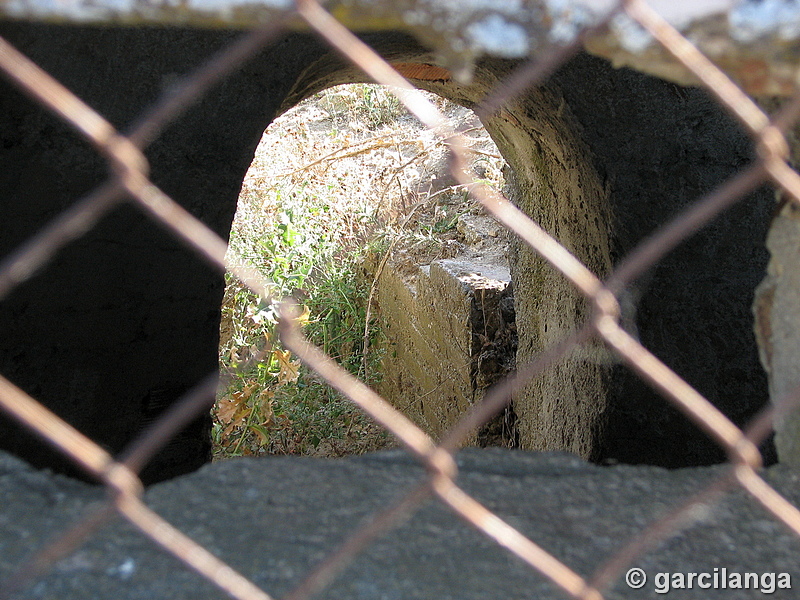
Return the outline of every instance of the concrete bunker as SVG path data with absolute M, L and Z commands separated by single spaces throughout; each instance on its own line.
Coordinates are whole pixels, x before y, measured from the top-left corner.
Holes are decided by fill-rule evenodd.
M 561 68 L 543 89 L 528 92 L 484 123 L 510 166 L 508 195 L 600 276 L 606 274 L 612 265 L 673 214 L 741 168 L 753 156 L 748 139 L 702 90 L 681 87 L 625 69 L 615 70 L 602 60 L 582 55 Z M 674 252 L 627 293 L 624 318 L 630 330 L 741 426 L 767 401 L 765 377 L 757 361 L 750 309 L 754 288 L 762 278 L 767 257 L 763 244 L 769 218 L 771 192 L 763 188 L 731 213 L 726 214 Z M 514 402 L 520 447 L 531 449 L 564 449 L 592 459 L 676 466 L 713 463 L 725 458 L 719 448 L 626 368 L 596 346 L 585 347 L 532 383 Z M 585 301 L 525 246 L 514 242 L 511 263 L 519 338 L 518 363 L 522 363 L 564 337 L 586 318 Z M 461 86 L 449 79 L 413 80 L 416 85 L 469 107 L 514 66 L 502 61 L 487 61 L 478 65 L 473 86 Z
M 0 370 L 93 438 L 117 452 L 140 428 L 215 367 L 222 278 L 134 208 L 119 208 L 6 301 L 0 324 L 7 334 L 0 348 Z M 704 93 L 612 66 L 583 54 L 563 66 L 546 85 L 514 99 L 484 123 L 511 167 L 510 197 L 601 277 L 632 247 L 683 206 L 739 170 L 753 155 L 746 137 Z M 767 400 L 766 383 L 750 331 L 752 296 L 768 258 L 763 243 L 770 213 L 769 191 L 761 190 L 669 255 L 631 294 L 627 319 L 647 346 L 741 425 Z M 227 236 L 241 182 L 261 133 L 275 115 L 325 87 L 364 80 L 358 72 L 308 35 L 290 34 L 246 65 L 181 118 L 148 151 L 155 182 L 223 236 Z M 589 458 L 679 466 L 722 460 L 721 450 L 629 371 L 594 346 L 580 349 L 514 399 L 521 448 L 565 449 Z M 42 25 L 3 23 L 4 35 L 123 129 L 175 77 L 230 41 L 232 34 L 215 31 L 70 28 L 55 42 Z M 1 223 L 10 224 L 0 249 L 3 256 L 38 230 L 49 217 L 104 180 L 103 162 L 57 121 L 4 84 L 0 113 L 4 128 L 3 160 L 8 167 L 1 192 L 16 201 L 2 204 Z M 511 262 L 519 345 L 517 363 L 525 362 L 569 332 L 586 317 L 585 301 L 532 253 L 515 242 Z M 460 85 L 439 70 L 434 56 L 408 36 L 383 32 L 363 36 L 421 88 L 470 107 L 518 65 L 512 60 L 486 59 L 478 63 L 472 85 Z M 179 437 L 151 466 L 146 478 L 161 479 L 194 469 L 208 459 L 207 420 L 203 419 Z M 5 422 L 1 444 L 39 465 L 57 466 L 60 461 L 12 423 Z M 59 43 L 84 49 L 78 54 L 56 51 Z

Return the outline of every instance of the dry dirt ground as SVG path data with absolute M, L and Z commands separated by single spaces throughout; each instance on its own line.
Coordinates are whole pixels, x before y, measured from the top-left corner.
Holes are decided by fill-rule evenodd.
M 290 190 L 302 188 L 310 195 L 326 199 L 330 207 L 329 220 L 333 223 L 344 221 L 346 234 L 341 242 L 359 241 L 357 234 L 375 235 L 380 229 L 393 227 L 411 217 L 405 227 L 409 232 L 445 234 L 454 229 L 454 218 L 458 212 L 481 212 L 467 197 L 464 189 L 457 186 L 448 171 L 446 148 L 434 135 L 404 110 L 385 88 L 379 86 L 345 85 L 322 92 L 279 117 L 265 132 L 243 186 L 235 227 L 253 214 L 246 205 L 249 199 L 260 198 L 256 205 L 265 214 L 280 209 L 281 198 L 263 197 L 264 185 Z M 479 178 L 499 188 L 503 186 L 503 161 L 498 150 L 472 111 L 431 94 L 426 94 L 449 119 L 452 127 L 465 127 L 472 149 L 472 167 Z M 368 224 L 371 231 L 363 231 Z

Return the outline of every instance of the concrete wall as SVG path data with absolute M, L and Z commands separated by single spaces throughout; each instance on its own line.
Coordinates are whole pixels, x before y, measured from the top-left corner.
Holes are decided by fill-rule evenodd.
M 455 258 L 437 260 L 428 265 L 415 265 L 403 260 L 400 252 L 387 262 L 378 279 L 376 303 L 385 335 L 379 392 L 436 439 L 456 422 L 473 404 L 481 400 L 487 387 L 514 369 L 516 345 L 516 326 L 514 322 L 513 298 L 507 261 L 507 240 L 503 238 L 485 238 Z M 489 430 L 475 431 L 470 442 L 514 445 L 514 431 L 506 430 L 504 441 L 502 428 L 486 440 Z M 492 220 L 488 217 L 462 217 L 461 227 L 475 219 Z
M 601 277 L 638 244 L 672 216 L 748 164 L 753 153 L 748 139 L 715 102 L 698 89 L 684 88 L 625 69 L 614 69 L 604 61 L 581 55 L 560 69 L 544 88 L 530 91 L 484 123 L 509 165 L 509 196 Z M 624 326 L 739 425 L 746 423 L 767 400 L 766 378 L 759 364 L 750 308 L 755 288 L 764 274 L 768 255 L 763 246 L 773 204 L 770 190 L 760 189 L 679 247 L 631 286 L 622 297 Z M 589 343 L 532 382 L 514 401 L 517 435 L 523 449 L 564 449 L 598 461 L 644 462 L 669 466 L 712 463 L 725 458 L 720 449 L 663 398 L 596 344 Z M 515 295 L 519 344 L 516 364 L 524 364 L 580 326 L 588 316 L 585 302 L 571 286 L 524 245 L 514 241 L 510 263 Z M 495 63 L 478 67 L 476 84 L 466 89 L 453 83 L 425 84 L 429 89 L 469 106 L 507 66 Z M 764 446 L 768 461 L 775 459 L 770 443 Z
M 796 464 L 800 463 L 800 417 L 797 410 L 797 399 L 800 382 L 800 329 L 796 316 L 800 313 L 800 272 L 795 267 L 800 259 L 800 209 L 790 201 L 776 218 L 768 237 L 768 247 L 772 255 L 769 265 L 768 275 L 758 288 L 754 309 L 762 362 L 769 376 L 771 400 L 777 410 L 775 442 L 781 461 Z
M 612 219 L 609 192 L 595 169 L 589 149 L 579 135 L 574 117 L 555 90 L 537 90 L 526 97 L 517 111 L 526 117 L 523 127 L 512 126 L 500 119 L 486 125 L 491 134 L 502 141 L 510 167 L 510 198 L 602 279 L 609 271 L 612 263 Z M 595 352 L 578 349 L 533 381 L 514 399 L 514 410 L 517 416 L 520 441 L 523 448 L 540 450 L 556 448 L 589 458 L 599 455 L 608 398 L 607 382 L 609 364 L 598 360 Z M 567 337 L 585 322 L 588 316 L 586 303 L 581 294 L 563 277 L 524 244 L 516 239 L 512 246 L 512 279 L 514 283 L 519 336 L 518 364 L 534 360 L 539 353 Z M 536 111 L 529 109 L 535 101 Z
M 42 272 L 4 300 L 0 314 L 0 372 L 115 453 L 157 414 L 215 367 L 223 277 L 134 208 L 124 206 L 109 215 L 85 237 L 70 246 Z M 515 200 L 601 276 L 631 247 L 683 207 L 743 167 L 753 156 L 748 140 L 711 100 L 702 94 L 582 56 L 563 66 L 544 88 L 526 91 L 484 123 L 514 172 Z M 772 203 L 770 192 L 759 192 L 674 252 L 633 291 L 629 319 L 644 343 L 740 424 L 767 401 L 766 380 L 758 363 L 749 307 L 767 258 L 763 243 Z M 223 237 L 227 236 L 241 182 L 261 133 L 276 114 L 326 86 L 363 80 L 363 75 L 309 35 L 289 34 L 236 71 L 168 128 L 147 151 L 154 182 Z M 722 458 L 716 446 L 627 370 L 588 352 L 547 373 L 516 401 L 524 447 L 568 449 L 585 456 L 672 465 L 705 463 Z M 3 22 L 1 33 L 123 130 L 175 80 L 234 39 L 232 32 L 172 29 L 74 28 Z M 106 168 L 99 156 L 58 120 L 3 81 L 0 92 L 0 255 L 4 257 L 57 214 L 105 180 Z M 522 246 L 511 258 L 520 344 L 517 361 L 524 361 L 583 321 L 586 309 L 579 296 Z M 514 60 L 481 60 L 470 86 L 445 79 L 415 83 L 465 106 L 473 106 L 520 64 Z M 193 469 L 208 459 L 208 418 L 203 418 L 157 459 L 148 477 L 156 480 Z M 384 32 L 364 37 L 391 61 L 436 65 L 436 57 L 407 34 Z M 66 468 L 66 464 L 13 422 L 0 422 L 0 445 L 39 465 Z

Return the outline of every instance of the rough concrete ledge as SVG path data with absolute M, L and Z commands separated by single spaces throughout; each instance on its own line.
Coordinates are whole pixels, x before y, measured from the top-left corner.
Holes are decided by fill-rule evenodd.
M 386 506 L 425 473 L 401 451 L 392 451 L 337 460 L 292 458 L 240 459 L 207 466 L 193 474 L 148 488 L 147 504 L 176 526 L 249 577 L 274 597 L 281 597 L 365 518 Z M 487 449 L 465 449 L 459 456 L 460 484 L 480 501 L 584 576 L 674 503 L 704 485 L 724 467 L 667 470 L 650 467 L 596 467 L 570 455 Z M 437 503 L 428 503 L 408 522 L 381 538 L 319 597 L 358 600 L 474 600 L 566 597 L 547 581 L 463 523 Z M 715 507 L 697 511 L 697 519 L 636 562 L 650 577 L 644 590 L 630 590 L 621 579 L 605 597 L 609 599 L 662 597 L 654 594 L 653 579 L 658 572 L 711 572 L 725 567 L 729 572 L 789 572 L 793 589 L 800 585 L 800 541 L 743 494 L 734 491 Z M 207 600 L 226 597 L 126 525 L 118 522 L 104 529 L 16 599 L 86 600 L 85 598 Z M 0 521 L 0 577 L 5 580 L 22 560 L 104 496 L 98 488 L 35 470 L 16 459 L 0 453 L 0 500 L 5 508 Z M 796 504 L 800 501 L 800 472 L 776 466 L 766 472 L 767 480 Z M 681 599 L 725 598 L 731 600 L 759 597 L 753 589 L 695 589 L 672 591 Z M 794 597 L 791 591 L 777 590 L 770 598 Z
M 399 30 L 413 33 L 420 42 L 434 49 L 445 65 L 461 80 L 467 80 L 477 57 L 486 54 L 509 59 L 532 55 L 553 43 L 569 43 L 584 27 L 599 23 L 617 4 L 612 0 L 519 0 L 511 2 L 432 0 L 331 0 L 324 5 L 351 30 Z M 798 12 L 796 3 L 753 0 L 649 0 L 648 4 L 665 19 L 683 31 L 699 48 L 734 74 L 749 92 L 763 95 L 792 94 L 797 78 Z M 144 25 L 242 28 L 276 21 L 294 5 L 290 0 L 198 0 L 176 3 L 145 0 L 0 0 L 0 19 L 27 19 L 58 23 L 98 23 L 133 26 Z M 587 49 L 621 66 L 625 65 L 684 84 L 695 84 L 694 78 L 633 21 L 617 16 L 591 39 Z M 299 26 L 290 20 L 286 25 Z

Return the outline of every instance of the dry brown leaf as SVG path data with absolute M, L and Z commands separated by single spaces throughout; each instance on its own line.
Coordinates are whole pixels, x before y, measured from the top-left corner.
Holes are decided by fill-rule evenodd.
M 227 437 L 233 430 L 236 426 L 244 426 L 253 409 L 245 404 L 240 404 L 231 417 L 229 424 L 222 433 L 223 437 Z
M 265 431 L 262 427 L 254 426 L 250 426 L 249 429 L 256 437 L 258 441 L 261 446 L 267 446 L 270 441 L 269 436 L 265 432 Z
M 283 351 L 279 349 L 274 350 L 274 355 L 278 361 L 280 369 L 278 376 L 278 380 L 280 384 L 292 383 L 298 379 L 299 375 L 299 361 L 291 361 L 291 352 L 288 350 Z
M 246 402 L 258 388 L 259 384 L 257 382 L 253 382 L 248 385 L 244 387 L 241 391 L 234 392 L 232 395 L 235 400 L 240 403 Z
M 239 403 L 237 400 L 229 398 L 223 398 L 218 403 L 216 414 L 219 421 L 225 424 L 232 421 L 236 412 L 239 407 Z
M 231 347 L 229 355 L 229 359 L 233 366 L 234 365 L 238 365 L 241 361 L 240 357 L 238 353 L 238 349 L 234 347 Z
M 227 425 L 222 435 L 227 436 L 238 426 L 243 426 L 245 422 L 252 412 L 252 408 L 247 405 L 247 401 L 258 387 L 258 383 L 252 383 L 241 390 L 233 393 L 228 397 L 222 399 L 218 402 L 217 417 L 220 422 Z
M 259 395 L 257 404 L 259 412 L 260 422 L 263 426 L 267 424 L 273 419 L 274 414 L 272 400 L 275 394 L 270 390 L 263 390 Z

